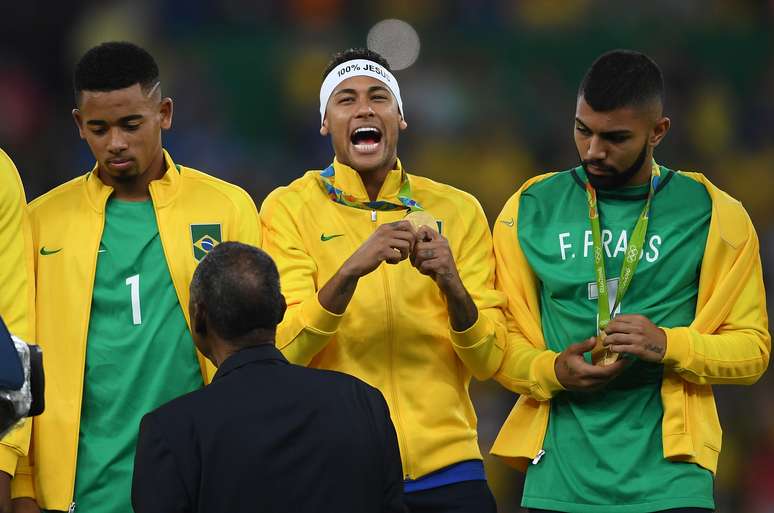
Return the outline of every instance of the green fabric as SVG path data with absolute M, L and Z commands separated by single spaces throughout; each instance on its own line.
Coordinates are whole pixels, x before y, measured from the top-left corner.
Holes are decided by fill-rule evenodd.
M 108 204 L 95 277 L 88 336 L 74 499 L 77 511 L 92 513 L 124 513 L 131 511 L 130 494 L 135 447 L 141 416 L 169 400 L 202 387 L 203 383 L 193 343 L 166 264 L 152 203 L 111 200 Z M 126 279 L 139 275 L 139 305 L 132 306 L 132 287 Z
M 562 392 L 553 399 L 542 459 L 528 469 L 522 504 L 527 507 L 582 513 L 635 513 L 682 507 L 714 508 L 712 473 L 692 463 L 672 463 L 663 458 L 661 427 L 663 412 L 660 396 L 662 365 L 633 360 L 629 368 L 600 392 Z M 549 349 L 558 351 L 596 334 L 597 312 L 595 274 L 586 195 L 580 183 L 586 180 L 582 168 L 577 168 L 577 181 L 570 172 L 560 173 L 527 189 L 520 200 L 518 224 L 519 242 L 539 281 L 543 332 Z M 703 185 L 663 168 L 660 184 L 652 203 L 644 253 L 628 291 L 619 308 L 621 314 L 643 314 L 660 327 L 689 326 L 695 314 L 699 274 L 711 216 L 711 202 Z M 615 295 L 615 285 L 631 230 L 643 208 L 649 185 L 598 192 L 607 278 L 612 299 Z

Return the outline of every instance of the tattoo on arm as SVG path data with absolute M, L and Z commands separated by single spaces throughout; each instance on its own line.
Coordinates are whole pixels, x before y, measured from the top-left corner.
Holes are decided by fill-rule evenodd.
M 645 349 L 651 352 L 661 355 L 663 355 L 664 351 L 664 348 L 656 345 L 650 344 L 645 344 Z

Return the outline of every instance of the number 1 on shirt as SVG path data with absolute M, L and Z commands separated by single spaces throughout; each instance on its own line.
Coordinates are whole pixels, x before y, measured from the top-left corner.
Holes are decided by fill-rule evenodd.
M 140 293 L 140 279 L 139 274 L 136 274 L 127 278 L 125 283 L 130 287 L 130 291 L 132 308 L 132 317 L 134 325 L 140 325 L 142 321 L 141 316 Z

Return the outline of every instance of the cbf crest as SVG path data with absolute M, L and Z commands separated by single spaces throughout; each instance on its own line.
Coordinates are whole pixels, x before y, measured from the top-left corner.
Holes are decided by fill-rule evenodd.
M 222 241 L 221 224 L 190 224 L 192 244 L 194 257 L 198 263 L 203 258 Z

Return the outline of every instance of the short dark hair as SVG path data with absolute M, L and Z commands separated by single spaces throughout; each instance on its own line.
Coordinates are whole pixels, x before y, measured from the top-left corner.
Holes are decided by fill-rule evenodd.
M 345 62 L 358 59 L 365 59 L 377 63 L 389 71 L 392 71 L 388 62 L 383 56 L 367 48 L 349 48 L 349 49 L 336 53 L 326 67 L 322 75 L 322 80 L 337 66 Z
M 80 100 L 81 91 L 112 91 L 126 88 L 138 83 L 146 91 L 153 87 L 159 80 L 159 68 L 153 57 L 145 50 L 130 42 L 105 42 L 88 50 L 81 58 L 76 65 L 73 78 L 73 82 L 76 102 Z
M 285 302 L 280 290 L 279 274 L 276 265 L 269 255 L 256 247 L 236 242 L 225 242 L 218 245 L 205 256 L 195 270 L 190 287 L 191 299 L 198 307 L 203 307 L 210 327 L 222 338 L 236 345 L 251 345 L 250 333 L 265 330 L 274 331 L 281 320 L 285 309 Z
M 582 96 L 588 105 L 597 112 L 605 112 L 624 107 L 639 107 L 655 100 L 664 103 L 664 86 L 662 73 L 658 65 L 649 57 L 642 53 L 630 50 L 613 50 L 598 57 L 587 71 L 579 87 L 578 96 Z

